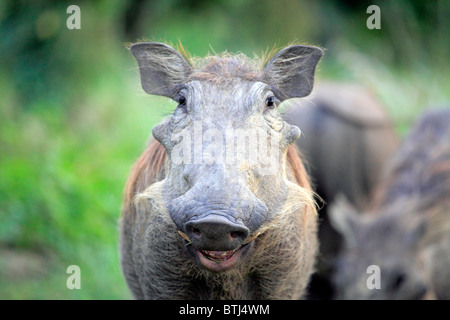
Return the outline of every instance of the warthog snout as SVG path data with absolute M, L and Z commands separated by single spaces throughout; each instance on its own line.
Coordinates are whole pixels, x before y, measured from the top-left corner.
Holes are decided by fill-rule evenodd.
M 239 248 L 248 236 L 250 231 L 244 226 L 240 224 L 230 222 L 229 220 L 219 215 L 211 214 L 204 218 L 187 222 L 185 228 L 186 232 L 194 247 L 199 250 L 229 251 Z

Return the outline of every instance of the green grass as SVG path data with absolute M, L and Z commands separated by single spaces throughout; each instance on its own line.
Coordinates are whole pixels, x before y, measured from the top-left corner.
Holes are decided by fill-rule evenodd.
M 147 96 L 141 92 L 137 73 L 124 67 L 122 73 L 117 75 L 108 73 L 91 82 L 91 94 L 84 96 L 81 102 L 75 98 L 66 109 L 48 100 L 37 102 L 24 112 L 15 106 L 12 87 L 3 82 L 0 94 L 11 99 L 1 111 L 0 143 L 2 151 L 0 157 L 1 176 L 0 183 L 0 247 L 26 248 L 38 251 L 43 249 L 51 253 L 47 274 L 36 279 L 32 276 L 24 281 L 20 281 L 2 271 L 0 254 L 0 299 L 115 299 L 130 298 L 119 268 L 117 223 L 120 215 L 122 192 L 131 165 L 144 148 L 153 126 L 175 106 L 166 99 Z M 82 274 L 82 290 L 68 290 L 66 286 L 66 267 L 73 264 L 80 266 Z

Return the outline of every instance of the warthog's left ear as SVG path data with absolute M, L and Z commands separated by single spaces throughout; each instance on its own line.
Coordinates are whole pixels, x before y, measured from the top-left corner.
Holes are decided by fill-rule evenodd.
M 355 237 L 357 229 L 360 227 L 361 223 L 360 216 L 353 207 L 344 196 L 345 195 L 339 194 L 336 198 L 334 202 L 330 207 L 328 213 L 330 222 L 333 228 L 345 239 L 347 246 L 351 247 L 356 245 L 356 237 Z
M 151 43 L 138 43 L 131 46 L 130 50 L 135 57 L 138 63 L 140 72 L 142 86 L 145 92 L 152 94 L 174 98 L 177 93 L 179 85 L 185 83 L 187 79 L 192 72 L 192 68 L 183 56 L 173 48 L 165 44 L 153 42 Z
M 317 47 L 296 45 L 285 48 L 278 52 L 269 62 L 263 72 L 263 80 L 271 85 L 274 92 L 281 100 L 298 97 L 303 97 L 309 95 L 313 88 L 315 68 L 323 53 L 322 49 Z

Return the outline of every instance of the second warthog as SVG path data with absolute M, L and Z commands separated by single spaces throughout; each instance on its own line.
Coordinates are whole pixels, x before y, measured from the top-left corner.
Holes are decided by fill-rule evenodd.
M 137 162 L 128 181 L 121 225 L 121 261 L 124 274 L 134 297 L 141 299 L 297 299 L 303 295 L 313 269 L 317 250 L 317 218 L 312 194 L 307 175 L 293 143 L 300 135 L 300 129 L 283 121 L 277 109 L 279 102 L 290 98 L 307 96 L 312 89 L 316 64 L 322 55 L 322 49 L 308 46 L 290 46 L 278 52 L 266 64 L 238 55 L 213 56 L 198 60 L 187 59 L 171 47 L 158 43 L 139 43 L 130 48 L 138 61 L 143 89 L 148 93 L 165 96 L 175 100 L 179 105 L 171 116 L 153 129 L 154 140 Z
M 423 115 L 403 142 L 388 167 L 386 178 L 379 186 L 373 203 L 366 214 L 359 214 L 347 204 L 342 203 L 331 211 L 330 217 L 332 222 L 345 238 L 345 245 L 338 260 L 335 281 L 338 291 L 338 299 L 416 299 L 429 298 L 450 299 L 450 293 L 450 109 L 429 111 Z M 370 279 L 367 270 L 371 266 L 377 267 L 380 272 Z M 377 288 L 366 285 L 372 281 L 379 284 Z
M 361 210 L 365 208 L 382 174 L 383 167 L 398 147 L 398 140 L 391 122 L 382 104 L 371 91 L 363 86 L 351 83 L 320 82 L 316 85 L 312 94 L 306 99 L 293 99 L 287 103 L 289 109 L 283 114 L 285 121 L 302 128 L 302 138 L 296 142 L 302 155 L 316 193 L 323 199 L 319 212 L 319 239 L 320 247 L 317 266 L 309 287 L 308 299 L 332 299 L 335 294 L 331 279 L 334 269 L 334 261 L 342 245 L 342 238 L 330 223 L 327 210 L 332 205 L 338 195 L 344 195 L 356 209 Z

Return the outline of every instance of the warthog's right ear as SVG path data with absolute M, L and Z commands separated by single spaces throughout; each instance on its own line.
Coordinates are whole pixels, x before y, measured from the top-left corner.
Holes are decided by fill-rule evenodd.
M 313 88 L 315 68 L 323 53 L 321 48 L 310 46 L 295 45 L 280 50 L 268 63 L 263 72 L 263 81 L 270 84 L 275 94 L 282 100 L 298 97 L 303 97 L 309 95 Z
M 189 76 L 193 71 L 191 67 L 184 57 L 173 48 L 165 44 L 152 42 L 153 43 L 138 43 L 131 46 L 130 50 L 138 62 L 140 73 L 142 86 L 145 92 L 151 94 L 164 96 L 174 98 L 177 93 L 179 85 L 184 84 Z

